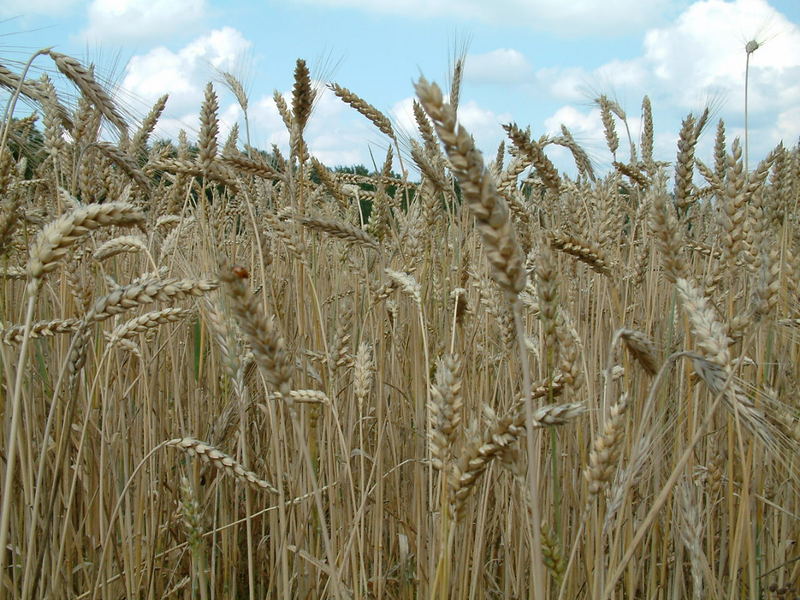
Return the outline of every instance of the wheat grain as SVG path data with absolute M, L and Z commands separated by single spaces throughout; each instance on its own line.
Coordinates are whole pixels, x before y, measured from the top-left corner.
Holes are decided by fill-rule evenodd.
M 438 469 L 443 470 L 453 457 L 460 430 L 462 420 L 463 400 L 461 389 L 460 371 L 461 367 L 458 357 L 452 356 L 446 356 L 439 361 L 436 376 L 436 382 L 431 389 L 431 400 L 429 407 L 431 418 L 431 427 L 429 431 L 429 441 L 433 464 Z
M 652 110 L 652 106 L 649 98 L 646 94 L 642 101 L 642 130 L 640 146 L 644 168 L 649 173 L 654 172 L 654 161 L 653 152 L 654 136 Z
M 35 322 L 31 324 L 30 337 L 34 338 L 43 337 L 50 337 L 60 333 L 72 333 L 76 331 L 80 323 L 80 319 L 73 318 L 69 319 L 60 319 L 56 320 Z M 15 325 L 2 328 L 2 338 L 4 343 L 10 345 L 21 343 L 25 330 L 25 325 Z
M 212 280 L 169 279 L 151 279 L 119 287 L 110 293 L 98 299 L 83 319 L 87 322 L 99 322 L 137 307 L 157 301 L 164 301 L 178 298 L 183 296 L 196 297 L 200 296 L 219 287 L 219 282 Z
M 695 118 L 690 114 L 683 122 L 678 141 L 678 153 L 675 165 L 675 181 L 674 186 L 675 204 L 681 214 L 687 210 L 692 201 L 691 195 L 695 149 L 697 142 L 697 133 Z
M 522 410 L 499 419 L 494 426 L 485 433 L 481 439 L 473 441 L 460 457 L 454 468 L 451 486 L 453 497 L 453 510 L 455 515 L 463 515 L 465 503 L 471 493 L 478 478 L 485 472 L 492 460 L 499 458 L 516 443 L 525 430 L 525 417 Z M 566 424 L 585 411 L 584 404 L 568 404 L 548 406 L 537 409 L 533 414 L 533 426 L 537 428 Z
M 132 236 L 120 236 L 104 243 L 93 252 L 92 258 L 99 262 L 105 260 L 121 253 L 147 252 L 147 247 L 146 242 L 140 238 Z
M 143 192 L 149 191 L 149 180 L 137 166 L 133 158 L 112 144 L 105 142 L 96 142 L 92 145 L 97 148 L 116 165 L 124 173 L 136 183 Z
M 304 130 L 312 109 L 312 107 L 316 94 L 311 85 L 310 73 L 304 60 L 298 58 L 296 65 L 294 76 L 295 81 L 292 94 L 292 123 L 297 126 L 300 133 Z
M 149 139 L 156 127 L 159 119 L 164 111 L 169 96 L 165 94 L 158 98 L 150 110 L 142 121 L 140 126 L 134 135 L 131 141 L 129 151 L 131 155 L 136 158 L 140 157 L 145 152 L 147 143 Z
M 420 307 L 422 303 L 421 292 L 421 286 L 410 274 L 389 269 L 386 269 L 386 273 L 395 285 L 401 288 Z M 378 297 L 387 297 L 391 290 L 386 290 L 388 291 L 377 294 Z
M 606 140 L 609 149 L 612 155 L 616 158 L 616 153 L 619 146 L 619 138 L 616 131 L 612 110 L 614 107 L 612 102 L 604 95 L 601 96 L 595 100 L 599 107 Z
M 353 375 L 353 386 L 356 399 L 361 407 L 368 397 L 372 383 L 374 367 L 374 362 L 372 354 L 372 349 L 368 343 L 362 342 L 359 346 L 355 357 Z
M 251 158 L 239 153 L 235 154 L 226 153 L 222 157 L 223 162 L 237 170 L 258 177 L 269 180 L 284 181 L 284 175 L 276 170 L 274 167 L 259 157 Z

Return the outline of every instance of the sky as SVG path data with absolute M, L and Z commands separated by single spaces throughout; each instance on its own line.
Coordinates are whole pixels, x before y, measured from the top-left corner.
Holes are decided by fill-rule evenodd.
M 213 81 L 219 97 L 222 135 L 237 121 L 243 128 L 242 112 L 232 94 L 222 85 L 219 70 L 239 76 L 248 91 L 252 144 L 260 148 L 288 147 L 288 136 L 272 98 L 276 90 L 290 97 L 296 59 L 306 59 L 319 94 L 305 134 L 311 152 L 327 165 L 382 164 L 389 140 L 323 86 L 331 81 L 346 87 L 389 116 L 403 141 L 416 134 L 412 114 L 413 84 L 422 75 L 446 89 L 455 58 L 466 55 L 458 118 L 486 155 L 492 158 L 503 136 L 502 124 L 511 122 L 530 127 L 533 135 L 558 134 L 562 123 L 568 127 L 602 173 L 611 164 L 595 99 L 600 93 L 615 99 L 626 112 L 632 137 L 639 139 L 642 97 L 647 93 L 654 108 L 656 158 L 673 161 L 682 118 L 710 106 L 713 120 L 725 119 L 729 142 L 744 135 L 745 44 L 754 39 L 760 46 L 750 57 L 749 107 L 751 165 L 780 142 L 793 147 L 800 137 L 800 0 L 323 0 L 4 0 L 0 5 L 0 63 L 18 72 L 32 52 L 47 45 L 95 66 L 98 76 L 116 89 L 116 99 L 132 119 L 141 119 L 161 94 L 171 95 L 156 136 L 173 138 L 184 128 L 192 139 L 199 128 L 198 114 L 206 81 Z M 698 145 L 698 156 L 710 163 L 715 127 L 708 127 Z M 556 146 L 546 150 L 560 168 L 575 172 L 568 153 Z M 54 70 L 47 58 L 37 58 L 31 74 Z M 628 147 L 623 126 L 618 124 L 623 149 Z

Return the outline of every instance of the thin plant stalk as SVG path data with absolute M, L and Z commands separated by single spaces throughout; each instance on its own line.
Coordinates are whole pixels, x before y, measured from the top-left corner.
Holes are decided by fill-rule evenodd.
M 529 469 L 528 479 L 530 490 L 533 565 L 532 570 L 534 598 L 545 598 L 544 573 L 545 575 L 540 524 L 541 517 L 538 488 L 540 473 L 539 450 L 541 442 L 541 437 L 535 433 L 532 401 L 531 396 L 531 380 L 527 349 L 525 343 L 525 332 L 521 312 L 521 302 L 516 297 L 513 302 L 513 311 L 516 334 L 522 370 L 522 391 L 525 407 L 526 439 Z M 536 443 L 533 442 L 536 435 Z
M 749 149 L 749 69 L 750 57 L 760 46 L 757 41 L 751 40 L 745 45 L 746 55 L 745 82 L 744 99 L 744 122 L 745 130 L 744 135 L 745 139 L 744 150 L 744 169 L 746 174 L 748 171 Z
M 36 298 L 38 294 L 38 288 L 29 292 L 25 321 L 25 331 L 20 350 L 14 389 L 11 402 L 12 416 L 7 438 L 8 446 L 6 453 L 6 466 L 4 478 L 5 483 L 3 492 L 2 507 L 0 515 L 0 548 L 5 549 L 7 544 L 11 504 L 11 499 L 17 490 L 13 482 L 15 473 L 16 457 L 19 422 L 22 402 L 22 382 L 26 375 L 25 370 Z M 7 552 L 3 549 L 0 553 L 0 573 L 5 573 L 5 561 Z M 5 587 L 0 587 L 0 599 L 5 598 Z
M 0 141 L 0 154 L 1 156 L 6 147 L 8 136 L 11 126 L 11 117 L 13 113 L 22 88 L 25 82 L 25 78 L 33 62 L 38 56 L 46 54 L 51 50 L 51 46 L 39 50 L 31 56 L 25 65 L 20 75 L 20 81 L 16 89 L 8 101 L 4 114 L 3 123 L 3 130 L 2 141 Z

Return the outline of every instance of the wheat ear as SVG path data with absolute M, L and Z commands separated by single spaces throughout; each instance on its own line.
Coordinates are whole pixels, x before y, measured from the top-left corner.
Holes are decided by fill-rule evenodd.
M 515 296 L 524 289 L 527 275 L 524 266 L 524 257 L 513 230 L 507 204 L 497 192 L 494 180 L 484 166 L 483 160 L 470 135 L 462 126 L 457 126 L 455 112 L 451 106 L 444 102 L 442 92 L 436 84 L 430 84 L 423 77 L 416 85 L 417 94 L 425 110 L 434 123 L 438 134 L 444 145 L 454 172 L 459 180 L 462 192 L 472 215 L 476 218 L 476 223 L 485 247 L 488 259 L 492 267 L 492 277 L 510 296 Z
M 595 271 L 606 276 L 610 276 L 612 264 L 605 258 L 605 254 L 600 247 L 585 241 L 580 240 L 575 237 L 559 231 L 551 233 L 550 245 L 554 248 L 570 255 L 587 265 Z
M 516 147 L 533 165 L 547 188 L 557 193 L 561 188 L 561 180 L 557 170 L 552 162 L 545 154 L 542 145 L 531 139 L 529 133 L 523 131 L 515 124 L 504 125 L 507 134 Z
M 628 404 L 627 394 L 623 394 L 617 402 L 610 407 L 609 415 L 603 426 L 603 433 L 595 439 L 588 465 L 584 472 L 584 476 L 589 483 L 589 494 L 592 499 L 607 486 L 617 466 L 617 462 L 621 451 L 621 444 L 624 433 L 624 425 L 623 421 Z
M 295 82 L 292 95 L 292 108 L 293 122 L 297 127 L 300 133 L 304 130 L 311 112 L 316 93 L 311 84 L 310 72 L 304 60 L 298 58 L 294 74 Z
M 278 496 L 279 491 L 270 483 L 260 478 L 251 471 L 247 470 L 231 457 L 210 445 L 196 439 L 183 437 L 165 441 L 164 446 L 177 448 L 193 456 L 199 457 L 202 461 L 210 464 L 219 470 L 254 487 Z
M 75 209 L 47 225 L 39 235 L 31 250 L 30 257 L 27 268 L 29 279 L 29 293 L 34 294 L 37 290 L 45 274 L 54 270 L 60 261 L 77 241 L 92 230 L 105 226 L 126 226 L 143 225 L 145 219 L 143 214 L 130 203 L 115 202 L 101 205 L 95 204 Z
M 658 353 L 654 343 L 644 334 L 636 330 L 630 329 L 620 329 L 618 335 L 623 341 L 627 349 L 631 354 L 645 370 L 648 374 L 653 375 L 657 374 L 659 364 Z
M 99 85 L 90 71 L 74 58 L 51 50 L 49 54 L 59 71 L 74 83 L 78 88 L 110 122 L 115 125 L 123 137 L 127 137 L 127 124 L 112 100 L 103 88 Z
M 225 290 L 230 301 L 232 309 L 259 365 L 267 378 L 289 402 L 292 388 L 292 377 L 291 360 L 285 348 L 285 343 L 274 324 L 266 318 L 263 309 L 246 288 L 243 279 L 224 263 L 220 271 L 220 279 L 225 285 Z
M 166 106 L 168 95 L 166 94 L 158 98 L 154 105 L 142 121 L 140 127 L 133 136 L 130 146 L 130 151 L 131 155 L 138 158 L 141 154 L 145 152 L 147 142 L 153 132 L 162 113 Z
M 303 224 L 307 228 L 323 232 L 327 234 L 345 241 L 378 250 L 380 246 L 379 242 L 362 229 L 349 224 L 331 219 L 327 219 L 311 217 L 297 217 L 294 219 Z
M 337 84 L 333 83 L 328 86 L 331 91 L 338 97 L 357 111 L 370 121 L 383 133 L 393 140 L 395 140 L 395 135 L 390 120 L 383 113 L 351 91 Z
M 201 168 L 204 172 L 210 170 L 217 155 L 218 147 L 218 143 L 217 139 L 219 131 L 218 113 L 219 107 L 218 99 L 212 84 L 208 83 L 205 89 L 204 100 L 201 109 L 200 119 L 201 123 L 200 131 L 198 139 L 198 162 Z

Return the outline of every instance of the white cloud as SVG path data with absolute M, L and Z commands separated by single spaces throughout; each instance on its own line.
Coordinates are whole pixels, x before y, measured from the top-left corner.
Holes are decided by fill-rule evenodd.
M 729 142 L 743 126 L 744 112 L 745 44 L 754 37 L 761 45 L 750 57 L 750 77 L 751 155 L 762 156 L 781 139 L 793 144 L 798 134 L 797 107 L 800 103 L 800 26 L 790 22 L 764 0 L 702 0 L 693 3 L 669 25 L 648 30 L 644 36 L 641 56 L 626 60 L 615 60 L 591 71 L 580 68 L 547 68 L 536 70 L 536 81 L 554 97 L 570 102 L 586 102 L 603 92 L 618 99 L 630 115 L 637 115 L 640 99 L 647 93 L 663 122 L 656 118 L 656 127 L 677 129 L 682 118 L 689 112 L 697 114 L 710 104 L 715 118 L 720 117 L 727 121 Z M 674 139 L 662 138 L 667 161 L 674 158 Z M 577 118 L 563 109 L 548 120 L 548 127 L 553 128 L 557 117 Z M 702 139 L 698 151 L 704 151 L 708 143 Z
M 162 94 L 170 94 L 166 108 L 157 126 L 156 137 L 176 138 L 179 131 L 184 128 L 191 139 L 199 128 L 199 112 L 207 82 L 216 79 L 214 68 L 235 71 L 252 44 L 235 29 L 225 27 L 210 32 L 195 39 L 176 52 L 164 47 L 156 47 L 145 54 L 133 56 L 128 64 L 117 98 L 122 105 L 133 105 L 142 107 L 138 112 L 144 113 Z M 214 86 L 220 101 L 220 109 L 218 113 L 220 124 L 220 145 L 224 141 L 234 123 L 240 120 L 241 110 L 238 105 L 219 83 Z
M 187 60 L 163 47 L 159 47 L 142 56 L 135 56 L 130 60 L 123 83 L 123 87 L 136 93 L 150 103 L 164 93 L 170 93 L 173 104 L 182 97 L 196 99 L 199 91 L 197 84 L 192 75 L 196 65 L 187 65 Z
M 381 133 L 365 118 L 343 102 L 319 82 L 316 87 L 320 91 L 304 134 L 311 153 L 324 164 L 331 166 L 362 164 L 372 169 L 373 158 L 378 169 L 382 165 L 385 153 L 390 143 L 387 137 Z
M 288 145 L 289 139 L 289 134 L 284 125 L 280 115 L 272 97 L 270 96 L 259 97 L 255 102 L 251 102 L 248 110 L 251 123 L 252 132 L 256 137 L 257 144 L 263 146 L 265 150 L 269 150 L 272 144 L 276 144 L 280 146 L 284 146 Z
M 163 47 L 155 48 L 143 55 L 134 56 L 129 62 L 122 85 L 124 89 L 129 90 L 149 104 L 165 93 L 171 94 L 168 104 L 168 114 L 185 113 L 189 111 L 196 110 L 202 100 L 205 83 L 214 78 L 213 68 L 230 71 L 235 69 L 249 49 L 251 44 L 240 32 L 229 27 L 224 27 L 197 38 L 176 52 Z
M 206 13 L 206 0 L 93 0 L 88 8 L 88 28 L 83 32 L 84 37 L 92 41 L 120 44 L 160 39 L 177 32 L 182 32 L 198 23 Z
M 406 0 L 402 3 L 395 0 L 290 0 L 297 3 L 338 8 L 350 8 L 374 13 L 419 18 L 441 17 L 451 20 L 455 18 L 487 24 L 506 24 L 510 22 L 537 30 L 545 30 L 563 35 L 573 36 L 585 33 L 616 35 L 624 30 L 633 31 L 657 20 L 666 10 L 675 4 L 675 0 L 605 0 L 601 2 L 594 0 L 499 0 L 490 3 L 485 0 Z
M 159 119 L 156 134 L 156 139 L 177 139 L 180 130 L 186 131 L 189 139 L 193 139 L 199 128 L 200 118 L 199 111 L 201 99 L 193 111 L 184 113 L 167 112 Z M 227 138 L 234 124 L 241 121 L 242 112 L 238 104 L 232 103 L 222 106 L 218 113 L 218 124 L 219 128 L 218 141 L 221 148 Z M 244 132 L 240 130 L 240 144 L 244 137 Z
M 465 63 L 465 79 L 477 83 L 487 83 L 508 85 L 522 83 L 530 80 L 533 70 L 530 64 L 522 53 L 514 49 L 506 48 L 501 48 L 483 54 L 467 55 Z
M 764 0 L 702 0 L 694 3 L 669 26 L 648 30 L 644 37 L 642 56 L 627 60 L 614 60 L 592 71 L 579 68 L 545 68 L 537 71 L 537 78 L 557 97 L 572 100 L 586 96 L 585 89 L 590 88 L 606 92 L 610 89 L 650 90 L 651 95 L 662 94 L 682 108 L 694 108 L 705 99 L 731 94 L 737 103 L 742 102 L 745 67 L 745 43 L 757 33 L 750 31 L 765 23 L 774 35 L 762 43 L 761 47 L 752 54 L 750 64 L 751 90 L 754 102 L 800 102 L 800 28 L 786 19 Z
M 641 61 L 630 61 L 614 60 L 598 68 L 595 72 L 596 77 L 601 81 L 605 83 L 613 89 L 618 87 L 623 88 L 641 87 L 646 83 L 649 73 Z
M 536 71 L 536 79 L 540 86 L 548 91 L 550 95 L 557 99 L 569 101 L 577 101 L 586 99 L 586 90 L 591 75 L 581 67 L 546 67 Z
M 195 112 L 171 116 L 163 116 L 159 119 L 157 127 L 155 131 L 155 139 L 177 139 L 179 132 L 183 130 L 188 132 L 195 131 L 199 128 L 199 114 Z M 188 136 L 190 140 L 194 137 L 190 132 Z
M 729 3 L 718 0 L 708 0 L 695 3 L 684 12 L 672 26 L 649 31 L 645 37 L 645 52 L 640 60 L 648 71 L 653 73 L 657 84 L 670 93 L 671 99 L 683 106 L 689 106 L 700 97 L 722 92 L 732 95 L 737 105 L 742 94 L 745 70 L 745 43 L 758 33 L 753 30 L 766 23 L 776 34 L 751 55 L 751 88 L 755 101 L 770 102 L 770 99 L 779 101 L 787 87 L 794 87 L 795 93 L 789 98 L 794 101 L 800 100 L 797 84 L 792 84 L 800 66 L 800 29 L 787 20 L 764 0 L 738 0 Z M 794 78 L 786 77 L 794 71 Z
M 736 0 L 732 2 L 706 0 L 692 4 L 670 27 L 652 30 L 645 36 L 644 53 L 638 61 L 652 74 L 645 83 L 660 105 L 672 108 L 676 118 L 690 111 L 698 113 L 704 104 L 718 105 L 718 116 L 727 122 L 729 143 L 736 136 L 743 136 L 744 112 L 745 44 L 754 37 L 761 45 L 750 57 L 750 146 L 751 164 L 764 155 L 782 139 L 789 144 L 795 143 L 799 131 L 796 119 L 800 102 L 800 28 L 775 10 L 764 0 Z M 712 134 L 703 137 L 697 151 L 706 157 L 710 151 Z
M 358 164 L 366 165 L 368 169 L 372 168 L 368 156 L 367 149 L 362 140 L 352 138 L 348 141 L 355 143 L 343 144 L 344 140 L 340 136 L 329 133 L 325 133 L 313 138 L 309 143 L 310 152 L 323 164 L 330 167 L 343 166 L 350 166 Z M 375 158 L 379 169 L 384 158 L 378 154 Z
M 493 155 L 500 141 L 506 136 L 502 128 L 503 124 L 512 121 L 512 116 L 508 113 L 496 113 L 480 106 L 473 99 L 460 104 L 458 110 L 458 120 L 474 138 L 479 149 L 489 155 Z
M 632 60 L 628 61 L 614 60 L 591 71 L 578 67 L 545 67 L 536 71 L 534 81 L 539 88 L 545 90 L 554 98 L 569 102 L 590 101 L 601 94 L 616 95 L 616 90 L 635 90 L 637 94 L 644 89 L 652 89 L 650 81 L 651 75 L 641 60 Z
M 783 141 L 785 146 L 792 146 L 796 144 L 800 141 L 800 107 L 794 106 L 784 111 L 778 115 L 775 131 L 773 133 L 774 137 Z
M 550 135 L 561 135 L 560 125 L 566 126 L 577 140 L 596 142 L 604 139 L 599 109 L 593 108 L 583 112 L 571 105 L 567 105 L 558 109 L 555 113 L 545 120 L 545 130 Z
M 211 31 L 208 35 L 202 36 L 189 44 L 181 51 L 182 55 L 191 60 L 198 61 L 206 61 L 216 68 L 224 70 L 232 70 L 236 68 L 246 53 L 252 45 L 239 31 L 230 27 L 224 27 Z
M 632 135 L 638 136 L 638 106 L 644 93 L 650 94 L 656 114 L 656 145 L 659 159 L 674 159 L 674 134 L 687 111 L 699 112 L 710 97 L 728 100 L 714 116 L 726 118 L 730 141 L 742 127 L 744 44 L 751 35 L 746 28 L 770 23 L 763 45 L 751 56 L 751 155 L 761 156 L 780 139 L 793 144 L 800 131 L 800 30 L 761 0 L 698 0 L 670 24 L 649 30 L 644 36 L 640 57 L 611 61 L 591 71 L 575 67 L 533 68 L 520 51 L 507 47 L 467 57 L 467 80 L 535 87 L 566 103 L 544 122 L 547 131 L 557 134 L 562 121 L 601 163 L 609 160 L 597 107 L 586 104 L 595 94 L 606 93 L 618 100 L 628 112 Z M 123 84 L 149 103 L 165 92 L 171 95 L 162 127 L 173 135 L 179 126 L 195 131 L 204 83 L 215 76 L 211 67 L 235 71 L 252 44 L 237 30 L 225 27 L 199 37 L 177 51 L 159 47 L 131 59 Z M 378 163 L 389 142 L 365 119 L 325 89 L 318 100 L 305 134 L 312 153 L 328 164 L 370 163 L 370 147 Z M 513 120 L 510 114 L 499 114 L 463 95 L 458 118 L 475 138 L 478 145 L 490 158 L 504 135 L 500 124 Z M 268 149 L 273 142 L 286 151 L 289 137 L 270 95 L 251 98 L 251 120 L 253 143 Z M 395 103 L 388 112 L 401 135 L 417 135 L 410 96 Z M 230 123 L 240 117 L 231 97 L 219 86 L 222 119 Z M 618 126 L 624 160 L 627 149 L 623 127 Z M 589 4 L 575 1 L 569 10 L 582 10 Z M 432 10 L 445 5 L 441 0 L 431 0 Z M 358 0 L 319 0 L 327 2 L 354 2 Z M 467 0 L 468 11 L 479 5 Z M 705 138 L 699 148 L 707 147 Z

